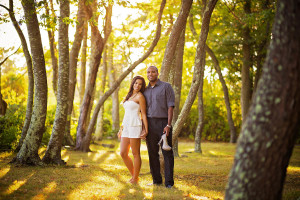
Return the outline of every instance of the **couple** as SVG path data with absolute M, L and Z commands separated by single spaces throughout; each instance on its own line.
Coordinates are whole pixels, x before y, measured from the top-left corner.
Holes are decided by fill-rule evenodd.
M 147 68 L 147 76 L 149 83 L 147 87 L 144 78 L 141 76 L 134 77 L 131 83 L 129 91 L 123 102 L 125 113 L 122 126 L 118 134 L 121 139 L 120 154 L 125 164 L 132 176 L 129 182 L 134 184 L 138 184 L 138 178 L 141 165 L 140 149 L 141 139 L 146 139 L 146 144 L 147 144 L 150 168 L 154 185 L 162 185 L 162 177 L 160 172 L 159 149 L 159 143 L 164 133 L 166 134 L 167 142 L 171 147 L 172 141 L 172 131 L 171 124 L 173 116 L 173 111 L 175 104 L 175 97 L 173 89 L 169 83 L 163 82 L 158 79 L 158 70 L 154 65 Z M 170 189 L 174 184 L 173 174 L 174 164 L 174 158 L 172 149 L 162 150 L 165 166 L 165 186 Z M 128 155 L 130 147 L 131 147 L 134 160 L 132 161 Z M 141 112 L 142 121 L 139 116 Z

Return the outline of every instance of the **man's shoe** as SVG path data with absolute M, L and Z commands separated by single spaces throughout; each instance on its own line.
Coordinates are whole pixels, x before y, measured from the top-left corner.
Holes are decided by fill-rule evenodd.
M 172 185 L 168 185 L 165 187 L 171 189 L 173 186 Z

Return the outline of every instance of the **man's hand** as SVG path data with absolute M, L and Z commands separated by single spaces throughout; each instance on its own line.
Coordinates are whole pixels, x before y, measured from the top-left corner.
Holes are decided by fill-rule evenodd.
M 167 126 L 166 126 L 163 131 L 166 135 L 167 137 L 169 135 L 171 127 Z
M 148 134 L 145 129 L 143 129 L 141 135 L 140 134 L 141 139 L 145 140 Z

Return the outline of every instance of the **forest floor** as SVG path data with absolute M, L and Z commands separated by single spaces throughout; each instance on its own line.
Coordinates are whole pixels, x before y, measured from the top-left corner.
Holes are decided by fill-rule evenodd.
M 64 199 L 167 199 L 223 199 L 228 176 L 233 163 L 235 149 L 236 145 L 225 143 L 216 143 L 206 142 L 202 143 L 203 154 L 194 153 L 194 143 L 191 141 L 180 141 L 179 146 L 179 151 L 180 157 L 175 159 L 175 168 L 174 173 L 175 185 L 172 189 L 168 189 L 162 186 L 149 186 L 152 180 L 149 169 L 147 150 L 144 140 L 141 147 L 142 165 L 139 185 L 132 185 L 128 183 L 130 176 L 119 154 L 119 141 L 115 140 L 105 140 L 90 146 L 93 152 L 87 153 L 83 153 L 65 149 L 62 152 L 62 158 L 67 162 L 67 166 L 27 167 L 18 167 L 8 164 L 14 155 L 11 153 L 0 153 L 0 199 L 51 199 L 55 200 Z M 288 200 L 294 200 L 300 198 L 300 146 L 295 146 L 288 170 L 283 193 L 283 199 Z M 113 148 L 105 147 L 101 144 L 114 144 Z M 40 155 L 42 156 L 46 148 L 40 148 Z

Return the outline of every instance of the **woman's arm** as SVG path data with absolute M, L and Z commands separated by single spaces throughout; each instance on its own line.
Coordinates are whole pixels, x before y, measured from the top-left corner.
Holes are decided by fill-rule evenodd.
M 148 132 L 148 125 L 146 111 L 146 101 L 144 96 L 142 95 L 140 95 L 139 99 L 139 103 L 141 108 L 141 112 L 143 125 L 146 133 L 141 135 L 142 136 L 145 138 L 147 136 Z

